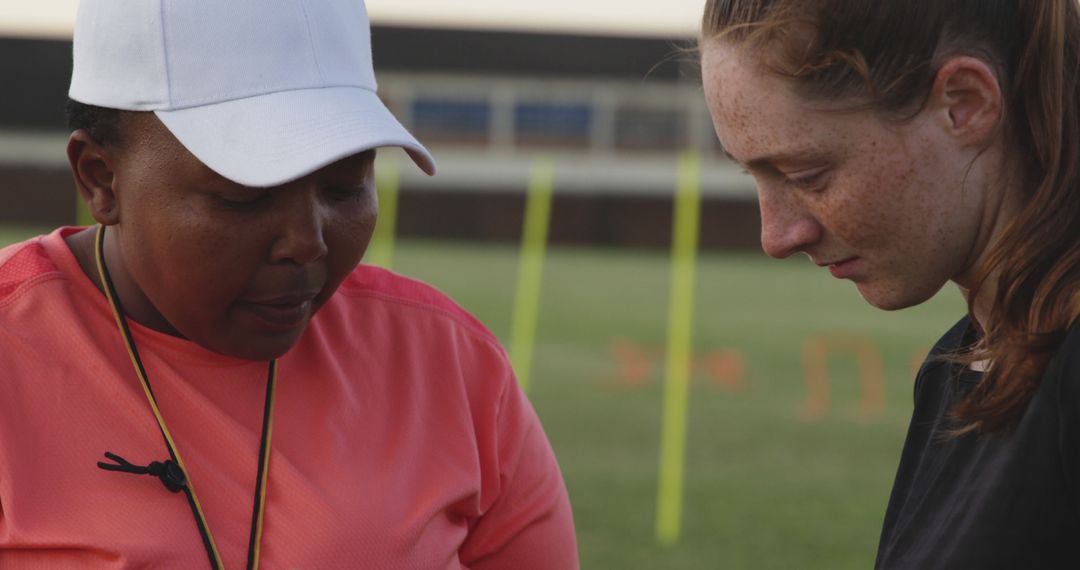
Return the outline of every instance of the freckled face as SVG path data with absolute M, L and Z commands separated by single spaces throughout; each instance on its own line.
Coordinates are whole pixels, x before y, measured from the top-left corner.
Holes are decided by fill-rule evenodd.
M 851 279 L 869 304 L 891 310 L 919 304 L 934 295 L 946 282 L 972 266 L 979 230 L 983 196 L 969 183 L 965 189 L 964 174 L 973 157 L 953 142 L 930 110 L 902 124 L 887 122 L 873 111 L 828 111 L 814 107 L 791 91 L 786 80 L 763 70 L 748 53 L 726 43 L 714 42 L 703 47 L 702 60 L 704 89 L 716 132 L 726 151 L 756 179 L 761 214 L 763 250 L 777 259 L 802 251 L 838 277 Z
M 280 356 L 296 343 L 314 313 L 325 303 L 360 260 L 370 239 L 378 213 L 373 184 L 373 151 L 351 156 L 295 181 L 274 188 L 252 188 L 233 183 L 210 170 L 184 148 L 152 114 L 146 114 L 129 126 L 133 144 L 126 145 L 118 162 L 113 183 L 119 210 L 119 223 L 109 228 L 107 238 L 116 242 L 109 250 L 119 253 L 108 265 L 126 272 L 137 287 L 133 306 L 145 305 L 152 314 L 134 317 L 147 324 L 157 321 L 167 323 L 160 327 L 222 354 L 260 361 Z

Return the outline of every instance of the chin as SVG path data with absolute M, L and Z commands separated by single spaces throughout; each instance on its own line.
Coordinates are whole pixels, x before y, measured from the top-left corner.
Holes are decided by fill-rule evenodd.
M 919 286 L 911 284 L 885 283 L 855 283 L 865 301 L 876 308 L 888 311 L 894 311 L 916 306 L 930 299 L 940 290 L 944 283 L 935 287 Z

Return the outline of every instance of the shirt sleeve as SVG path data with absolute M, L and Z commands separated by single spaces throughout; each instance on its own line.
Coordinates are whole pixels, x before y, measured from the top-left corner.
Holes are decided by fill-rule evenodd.
M 503 382 L 492 434 L 480 436 L 481 471 L 484 475 L 482 504 L 483 514 L 471 522 L 469 535 L 459 552 L 461 563 L 473 570 L 577 570 L 579 565 L 572 514 L 566 489 L 552 450 L 532 407 L 518 386 L 504 354 L 500 349 L 494 366 L 500 369 Z

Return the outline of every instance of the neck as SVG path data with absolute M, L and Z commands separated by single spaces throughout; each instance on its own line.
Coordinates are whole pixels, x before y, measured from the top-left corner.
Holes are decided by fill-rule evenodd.
M 969 305 L 973 319 L 981 330 L 989 321 L 997 289 L 999 270 L 995 268 L 979 281 L 991 252 L 998 241 L 1022 207 L 1021 201 L 1023 178 L 1014 168 L 990 168 L 984 180 L 975 179 L 975 168 L 971 169 L 972 178 L 966 181 L 972 185 L 985 185 L 985 197 L 982 202 L 983 212 L 980 225 L 965 267 L 952 280 L 958 287 Z M 987 151 L 985 156 L 975 160 L 990 159 L 1001 165 L 1007 162 L 1002 153 Z

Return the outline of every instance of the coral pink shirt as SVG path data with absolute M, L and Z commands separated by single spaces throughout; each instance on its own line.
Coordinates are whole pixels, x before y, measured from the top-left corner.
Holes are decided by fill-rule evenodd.
M 502 348 L 483 326 L 432 288 L 371 266 L 361 266 L 347 279 L 280 364 L 261 556 L 262 568 L 471 569 L 557 570 L 578 568 L 572 517 L 562 478 L 538 419 L 517 385 Z M 107 450 L 141 466 L 169 456 L 105 299 L 84 274 L 64 241 L 76 228 L 61 230 L 0 250 L 0 569 L 108 568 L 206 568 L 209 562 L 184 493 L 169 493 L 155 477 L 100 470 L 96 464 Z M 227 568 L 242 568 L 246 559 L 266 377 L 266 363 L 233 359 L 132 323 L 133 332 L 163 414 L 177 444 Z

